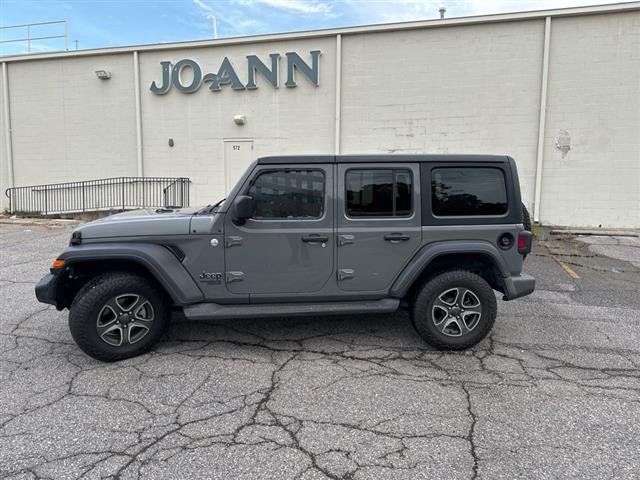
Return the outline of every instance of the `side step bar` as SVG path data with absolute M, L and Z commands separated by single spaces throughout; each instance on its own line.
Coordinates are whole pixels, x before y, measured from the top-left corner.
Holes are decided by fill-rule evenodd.
M 227 305 L 212 303 L 202 303 L 186 306 L 182 309 L 187 320 L 202 320 L 222 318 L 284 317 L 289 316 L 322 315 L 356 314 L 373 313 L 391 313 L 397 310 L 400 303 L 399 299 L 386 298 L 381 300 L 367 301 L 334 302 L 318 303 L 286 303 Z

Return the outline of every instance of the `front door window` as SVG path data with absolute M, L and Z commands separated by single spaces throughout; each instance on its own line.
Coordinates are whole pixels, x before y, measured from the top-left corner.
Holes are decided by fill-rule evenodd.
M 265 171 L 259 174 L 246 193 L 254 199 L 255 209 L 254 219 L 270 220 L 315 219 L 322 217 L 324 209 L 325 176 L 321 170 L 286 170 Z

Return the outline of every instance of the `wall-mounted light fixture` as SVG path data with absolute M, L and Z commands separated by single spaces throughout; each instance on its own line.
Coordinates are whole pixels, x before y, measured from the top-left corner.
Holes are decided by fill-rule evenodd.
M 243 115 L 234 115 L 233 120 L 235 124 L 240 126 L 245 124 L 246 122 L 246 117 Z
M 107 80 L 111 78 L 111 72 L 104 70 L 96 70 L 95 73 L 98 78 L 102 80 Z

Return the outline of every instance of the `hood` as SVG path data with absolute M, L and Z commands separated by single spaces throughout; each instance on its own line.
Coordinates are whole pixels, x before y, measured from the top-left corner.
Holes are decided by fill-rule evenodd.
M 191 208 L 174 209 L 151 208 L 125 212 L 109 216 L 86 224 L 73 231 L 80 232 L 82 239 L 116 237 L 147 236 L 184 235 L 189 233 L 190 219 L 197 209 Z

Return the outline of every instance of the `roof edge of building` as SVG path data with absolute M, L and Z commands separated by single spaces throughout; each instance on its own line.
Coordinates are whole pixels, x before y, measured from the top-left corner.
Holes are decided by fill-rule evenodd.
M 55 52 L 0 56 L 0 62 L 17 62 L 59 58 L 65 58 L 151 51 L 166 51 L 189 48 L 199 48 L 280 41 L 285 40 L 296 40 L 312 38 L 332 37 L 338 35 L 353 35 L 367 33 L 375 33 L 432 28 L 441 28 L 488 23 L 500 23 L 538 19 L 549 17 L 566 17 L 613 13 L 640 10 L 640 1 L 597 5 L 541 10 L 436 19 L 335 28 L 289 32 L 179 42 L 112 47 L 72 51 L 59 51 Z

